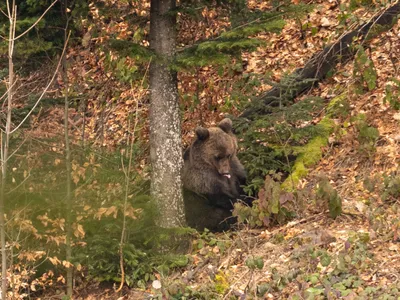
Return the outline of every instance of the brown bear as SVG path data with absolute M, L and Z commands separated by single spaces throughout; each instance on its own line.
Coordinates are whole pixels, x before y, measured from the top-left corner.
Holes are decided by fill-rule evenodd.
M 231 211 L 233 204 L 240 196 L 242 192 L 241 186 L 246 182 L 246 173 L 242 165 L 236 155 L 237 149 L 237 141 L 235 136 L 232 131 L 232 121 L 226 117 L 219 123 L 217 127 L 205 128 L 199 126 L 196 130 L 196 139 L 186 150 L 184 154 L 183 180 L 186 217 L 188 225 L 202 231 L 207 228 L 213 231 L 219 231 L 228 227 L 230 222 L 227 218 L 232 220 Z

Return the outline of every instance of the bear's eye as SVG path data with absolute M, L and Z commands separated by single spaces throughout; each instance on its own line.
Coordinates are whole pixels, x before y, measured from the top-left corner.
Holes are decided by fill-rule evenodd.
M 224 156 L 217 155 L 219 156 L 215 156 L 215 159 L 218 161 L 224 158 L 222 157 Z

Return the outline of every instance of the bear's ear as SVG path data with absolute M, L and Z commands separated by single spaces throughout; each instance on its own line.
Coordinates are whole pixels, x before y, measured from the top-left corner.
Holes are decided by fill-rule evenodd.
M 231 119 L 227 118 L 223 119 L 218 125 L 218 127 L 220 127 L 223 131 L 227 133 L 231 133 L 232 131 L 232 123 Z
M 208 129 L 201 127 L 197 127 L 195 131 L 197 136 L 199 140 L 205 140 L 209 137 L 209 133 Z

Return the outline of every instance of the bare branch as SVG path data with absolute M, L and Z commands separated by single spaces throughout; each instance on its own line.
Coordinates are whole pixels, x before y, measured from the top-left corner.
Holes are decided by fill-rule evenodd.
M 20 148 L 25 144 L 26 140 L 26 137 L 20 144 L 17 148 L 18 149 L 16 149 L 9 155 L 8 156 L 5 162 L 6 162 L 19 151 Z
M 0 12 L 5 16 L 8 18 L 8 16 L 0 7 Z
M 70 37 L 70 33 L 69 33 L 61 55 L 59 60 L 55 71 L 50 81 L 40 96 L 35 104 L 29 112 L 19 124 L 10 132 L 11 134 L 15 132 L 27 119 L 31 114 L 37 106 L 49 88 L 57 74 L 62 61 L 62 59 L 65 54 L 66 48 Z
M 45 15 L 50 9 L 58 0 L 54 0 L 52 3 L 38 19 L 38 20 L 35 21 L 35 23 L 31 25 L 28 29 L 21 34 L 16 37 L 13 38 L 14 41 L 20 38 L 26 34 L 42 20 Z
M 26 182 L 30 176 L 30 172 L 23 180 L 22 182 L 21 182 L 15 187 L 11 190 L 6 193 L 6 194 L 10 194 L 16 190 Z
M 0 97 L 0 101 L 2 101 L 4 97 L 5 98 L 8 94 L 10 90 L 12 90 L 18 80 L 17 78 L 13 83 L 12 86 L 10 86 L 4 94 Z
M 7 4 L 6 2 L 7 6 L 7 16 L 10 20 L 12 16 L 11 15 L 10 7 L 9 0 L 7 0 Z

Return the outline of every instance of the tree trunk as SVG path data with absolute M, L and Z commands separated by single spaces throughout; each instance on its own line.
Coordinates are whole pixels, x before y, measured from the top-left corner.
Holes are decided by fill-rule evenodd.
M 69 136 L 69 90 L 68 69 L 66 55 L 67 55 L 66 51 L 63 51 L 62 56 L 62 77 L 64 85 L 64 99 L 65 103 L 64 112 L 64 129 L 65 145 L 66 173 L 66 260 L 71 264 L 72 258 L 72 206 L 73 202 L 72 193 L 72 183 L 71 174 L 72 170 L 70 141 Z M 64 33 L 64 50 L 66 50 L 69 38 L 69 33 L 68 35 L 70 17 L 67 14 L 68 0 L 64 0 L 63 5 L 63 16 L 66 22 Z M 69 299 L 72 299 L 73 289 L 73 268 L 70 264 L 67 269 L 66 279 L 67 291 L 67 295 Z
M 69 137 L 68 121 L 69 117 L 69 109 L 68 84 L 66 55 L 65 53 L 62 59 L 63 68 L 62 73 L 63 81 L 65 86 L 64 90 L 65 96 L 64 126 L 65 144 L 65 152 L 67 177 L 66 180 L 66 260 L 70 263 L 72 260 L 72 200 L 72 194 L 71 187 L 72 183 L 71 176 L 72 169 L 71 162 L 71 153 Z M 73 270 L 71 266 L 68 266 L 67 271 L 67 296 L 72 300 L 73 284 Z M 65 43 L 67 43 L 67 37 L 65 34 Z
M 184 209 L 182 190 L 181 171 L 183 163 L 181 143 L 180 115 L 176 73 L 169 68 L 175 54 L 176 34 L 176 18 L 174 10 L 176 6 L 175 0 L 151 0 L 150 35 L 150 46 L 157 58 L 153 59 L 150 68 L 150 153 L 152 169 L 151 188 L 152 197 L 156 200 L 160 214 L 158 221 L 158 225 L 163 228 L 179 227 L 185 224 Z

